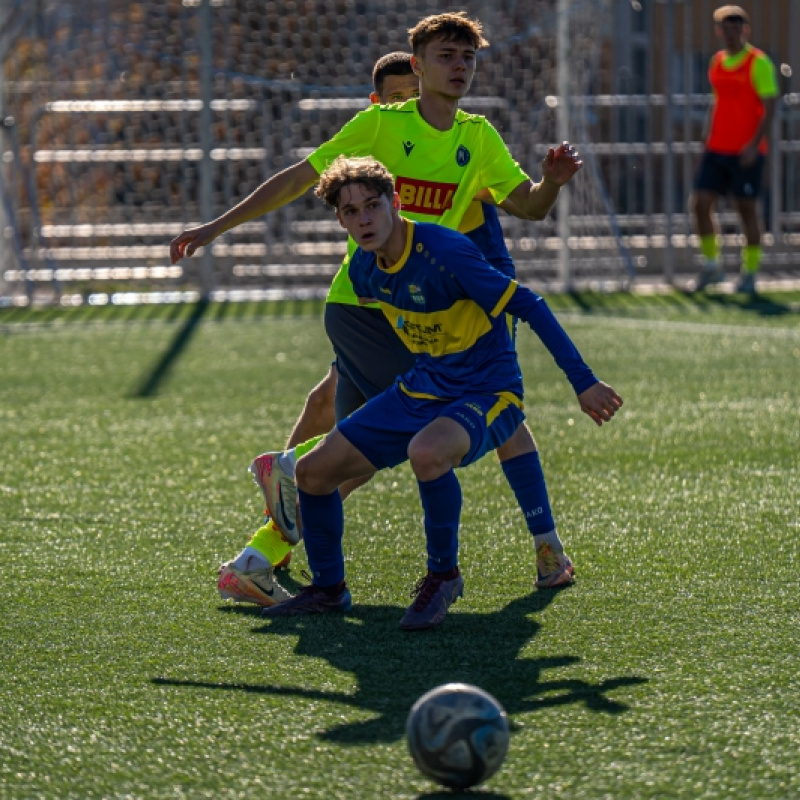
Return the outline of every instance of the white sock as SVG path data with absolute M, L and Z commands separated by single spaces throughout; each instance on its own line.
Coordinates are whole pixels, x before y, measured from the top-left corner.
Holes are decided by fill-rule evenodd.
M 256 549 L 248 545 L 233 561 L 232 564 L 236 569 L 243 571 L 251 571 L 261 569 L 269 568 L 271 565 L 267 558 Z
M 280 455 L 278 460 L 281 468 L 286 474 L 293 478 L 295 471 L 295 466 L 297 459 L 294 448 L 285 451 Z
M 555 529 L 551 531 L 543 534 L 535 534 L 534 537 L 535 545 L 537 548 L 544 543 L 549 544 L 553 552 L 560 553 L 564 552 L 563 544 Z

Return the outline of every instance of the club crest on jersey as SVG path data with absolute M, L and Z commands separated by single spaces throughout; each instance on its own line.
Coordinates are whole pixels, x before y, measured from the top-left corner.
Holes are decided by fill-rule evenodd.
M 424 305 L 425 301 L 425 297 L 422 293 L 422 289 L 418 285 L 412 284 L 408 284 L 408 288 L 411 298 L 413 302 L 420 305 Z
M 456 156 L 456 161 L 459 166 L 463 167 L 467 165 L 471 159 L 471 155 L 468 149 L 462 145 L 460 145 L 457 151 Z

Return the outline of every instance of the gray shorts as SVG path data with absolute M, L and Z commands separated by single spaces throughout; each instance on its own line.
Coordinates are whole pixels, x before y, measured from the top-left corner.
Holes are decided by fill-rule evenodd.
M 408 371 L 414 364 L 414 355 L 407 349 L 379 309 L 339 303 L 326 303 L 324 315 L 324 326 L 335 351 L 338 376 L 335 400 L 335 417 L 337 421 L 344 419 L 368 400 L 380 393 L 393 384 L 398 376 Z

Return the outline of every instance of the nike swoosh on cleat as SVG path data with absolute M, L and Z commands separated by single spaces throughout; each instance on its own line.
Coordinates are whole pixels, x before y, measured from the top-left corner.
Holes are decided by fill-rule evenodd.
M 290 531 L 294 530 L 296 526 L 290 522 L 288 518 L 284 503 L 284 499 L 282 491 L 279 490 L 279 503 L 283 518 L 285 522 L 287 527 Z

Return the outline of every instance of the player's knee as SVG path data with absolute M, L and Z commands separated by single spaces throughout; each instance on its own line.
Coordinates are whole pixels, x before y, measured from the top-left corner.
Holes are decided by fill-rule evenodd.
M 429 481 L 434 480 L 442 475 L 453 466 L 433 444 L 422 440 L 413 440 L 409 446 L 408 451 L 409 462 L 414 473 L 419 481 Z
M 298 488 L 307 493 L 314 494 L 322 493 L 325 487 L 324 473 L 314 456 L 309 453 L 299 459 L 295 466 L 295 482 Z
M 502 462 L 523 454 L 531 452 L 535 452 L 537 448 L 535 440 L 529 428 L 523 422 L 507 441 L 496 450 L 498 459 Z

